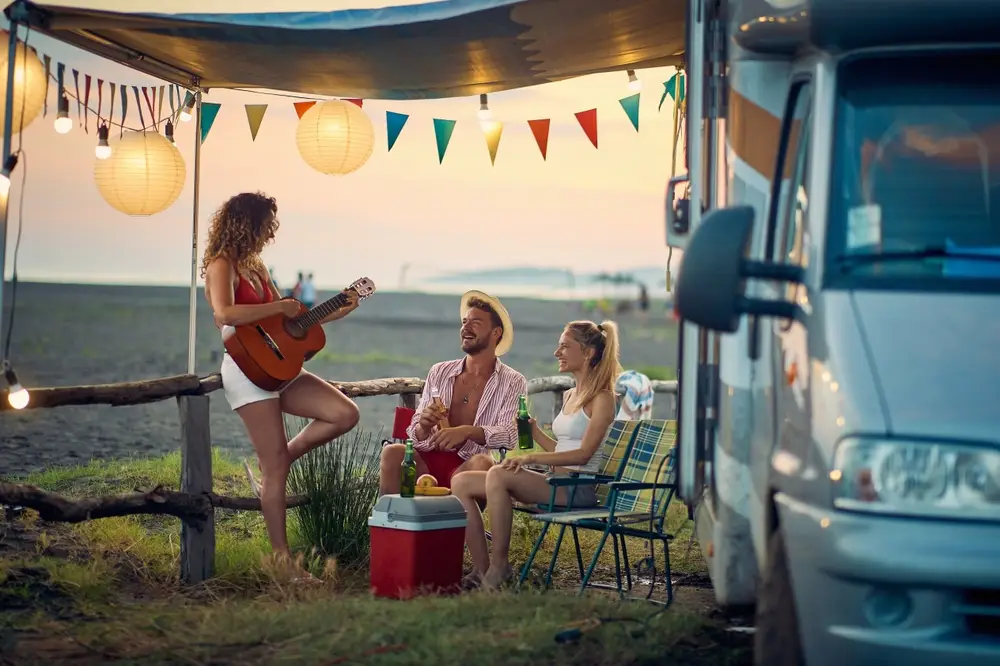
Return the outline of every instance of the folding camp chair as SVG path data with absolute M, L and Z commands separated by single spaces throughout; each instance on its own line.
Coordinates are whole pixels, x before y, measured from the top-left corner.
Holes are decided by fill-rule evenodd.
M 548 587 L 561 544 L 562 533 L 568 526 L 573 534 L 578 564 L 581 570 L 581 596 L 588 586 L 607 587 L 590 582 L 606 540 L 611 536 L 615 551 L 616 589 L 622 597 L 625 593 L 622 583 L 622 564 L 619 554 L 619 539 L 624 553 L 624 562 L 629 592 L 632 586 L 625 538 L 632 537 L 660 541 L 663 547 L 668 606 L 673 599 L 668 542 L 674 537 L 664 531 L 667 510 L 676 490 L 676 470 L 675 459 L 676 421 L 650 420 L 638 422 L 617 477 L 598 486 L 598 495 L 603 501 L 603 506 L 591 509 L 552 510 L 530 516 L 545 526 L 536 546 L 523 568 L 518 585 L 525 579 L 548 525 L 557 524 L 562 530 L 545 580 Z M 587 570 L 583 572 L 582 555 L 578 535 L 580 529 L 600 531 L 602 535 Z M 562 480 L 552 479 L 560 486 Z

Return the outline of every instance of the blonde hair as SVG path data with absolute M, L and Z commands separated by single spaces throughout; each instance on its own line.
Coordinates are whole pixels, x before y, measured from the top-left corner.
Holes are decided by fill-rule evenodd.
M 617 378 L 622 371 L 619 359 L 619 335 L 617 323 L 607 320 L 599 324 L 586 320 L 570 322 L 564 330 L 586 349 L 593 349 L 594 353 L 590 361 L 590 371 L 581 385 L 577 386 L 571 399 L 567 404 L 567 411 L 572 412 L 583 408 L 588 404 L 602 391 L 614 391 Z

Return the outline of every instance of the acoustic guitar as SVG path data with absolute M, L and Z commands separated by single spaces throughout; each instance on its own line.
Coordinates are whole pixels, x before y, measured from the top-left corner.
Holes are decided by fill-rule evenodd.
M 304 364 L 325 346 L 326 337 L 320 322 L 349 303 L 347 295 L 342 292 L 310 309 L 300 304 L 300 313 L 293 317 L 277 314 L 250 324 L 236 326 L 223 334 L 225 349 L 250 381 L 266 391 L 276 391 L 299 374 Z M 376 292 L 373 280 L 365 277 L 355 281 L 345 291 L 354 291 L 362 301 Z

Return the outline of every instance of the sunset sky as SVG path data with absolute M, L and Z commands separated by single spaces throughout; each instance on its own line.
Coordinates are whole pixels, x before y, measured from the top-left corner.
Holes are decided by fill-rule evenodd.
M 477 117 L 478 97 L 427 101 L 363 102 L 375 130 L 375 152 L 363 168 L 347 177 L 329 177 L 309 169 L 296 151 L 294 99 L 213 89 L 204 100 L 223 104 L 202 152 L 201 239 L 212 211 L 232 193 L 261 189 L 278 199 L 282 229 L 264 258 L 287 284 L 299 267 L 314 270 L 319 286 L 338 287 L 364 274 L 388 288 L 395 287 L 401 267 L 408 262 L 415 279 L 443 271 L 514 266 L 565 267 L 579 272 L 612 271 L 637 266 L 665 265 L 667 252 L 663 236 L 663 195 L 670 168 L 672 107 L 669 99 L 657 113 L 659 99 L 672 68 L 637 71 L 643 83 L 639 134 L 632 127 L 617 100 L 631 94 L 624 71 L 489 95 L 494 118 L 506 123 L 495 166 L 491 164 Z M 189 172 L 184 191 L 172 207 L 157 216 L 132 218 L 115 211 L 101 198 L 92 180 L 97 129 L 91 116 L 90 135 L 77 127 L 67 136 L 54 132 L 55 85 L 50 89 L 48 118 L 39 116 L 24 133 L 24 159 L 13 180 L 7 263 L 9 278 L 21 183 L 27 173 L 19 272 L 21 279 L 151 284 L 185 284 L 189 281 L 194 123 L 180 123 L 175 136 Z M 160 85 L 158 81 L 34 34 L 28 43 L 66 65 L 68 88 L 72 93 L 71 67 L 97 78 L 133 85 Z M 414 2 L 349 0 L 340 2 L 243 0 L 213 3 L 212 11 L 280 11 L 370 7 Z M 58 4 L 139 11 L 197 11 L 205 2 L 136 0 L 62 1 Z M 458 120 L 443 166 L 438 164 L 432 121 L 434 117 Z M 543 161 L 525 120 L 549 117 L 552 121 L 547 162 Z M 386 151 L 385 110 L 411 114 L 391 154 Z M 589 143 L 573 114 L 597 106 L 600 150 Z M 243 104 L 270 104 L 256 140 L 252 142 Z M 132 100 L 128 125 L 140 125 Z M 76 104 L 71 100 L 71 118 L 76 119 Z

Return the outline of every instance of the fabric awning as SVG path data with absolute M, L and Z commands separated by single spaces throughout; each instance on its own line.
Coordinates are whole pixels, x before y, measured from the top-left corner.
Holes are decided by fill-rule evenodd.
M 90 10 L 17 0 L 5 9 L 7 16 L 39 32 L 153 76 L 188 87 L 270 89 L 314 95 L 396 100 L 453 97 L 502 91 L 594 73 L 680 64 L 684 44 L 685 0 L 456 0 L 364 10 L 227 14 L 153 14 Z

